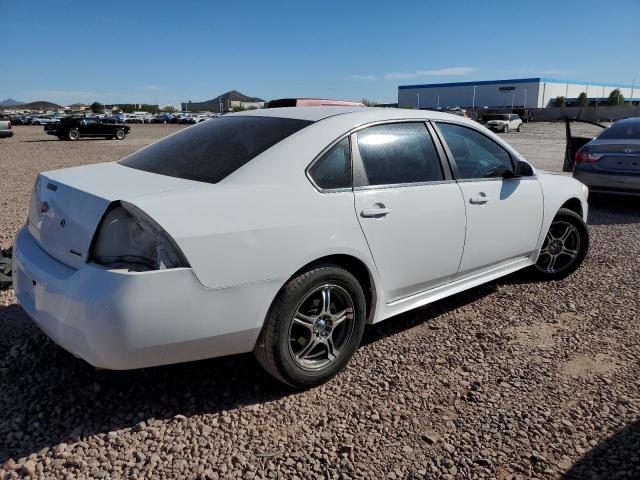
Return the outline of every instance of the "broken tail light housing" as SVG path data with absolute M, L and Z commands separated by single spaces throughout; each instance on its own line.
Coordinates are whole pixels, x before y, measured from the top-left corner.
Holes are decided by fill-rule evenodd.
M 125 202 L 119 202 L 111 207 L 104 216 L 96 234 L 90 258 L 96 263 L 111 268 L 138 271 L 159 270 L 186 267 L 190 267 L 181 251 L 172 238 L 152 219 L 138 208 Z

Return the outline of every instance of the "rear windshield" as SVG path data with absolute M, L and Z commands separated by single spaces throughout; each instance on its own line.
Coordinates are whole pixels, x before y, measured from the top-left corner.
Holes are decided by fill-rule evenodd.
M 598 139 L 621 140 L 640 140 L 640 121 L 621 121 L 614 124 L 606 129 L 597 137 Z
M 312 123 L 304 120 L 268 117 L 234 116 L 226 116 L 205 121 L 159 141 L 124 158 L 118 163 L 133 168 L 163 175 L 209 183 L 217 183 L 263 152 L 284 139 Z

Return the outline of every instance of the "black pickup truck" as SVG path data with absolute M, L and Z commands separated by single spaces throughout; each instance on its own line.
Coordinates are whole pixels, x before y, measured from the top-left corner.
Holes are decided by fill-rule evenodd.
M 61 140 L 76 140 L 82 137 L 103 137 L 109 139 L 114 139 L 123 140 L 130 131 L 130 127 L 125 125 L 103 123 L 100 119 L 84 117 L 69 117 L 61 119 L 60 123 L 45 124 L 44 129 L 47 134 L 56 136 Z

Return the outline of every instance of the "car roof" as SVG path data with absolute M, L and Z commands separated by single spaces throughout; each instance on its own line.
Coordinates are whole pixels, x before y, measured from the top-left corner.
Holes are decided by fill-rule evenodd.
M 326 106 L 327 107 L 289 107 L 262 109 L 240 112 L 229 114 L 235 116 L 254 116 L 284 118 L 296 119 L 317 122 L 331 117 L 348 115 L 356 123 L 360 123 L 390 120 L 413 119 L 455 120 L 460 121 L 463 117 L 448 113 L 430 110 L 425 110 L 394 108 Z

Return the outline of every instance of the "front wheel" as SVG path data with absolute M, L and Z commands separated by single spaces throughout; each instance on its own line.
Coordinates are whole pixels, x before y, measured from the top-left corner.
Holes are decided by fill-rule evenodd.
M 521 132 L 522 127 L 522 123 L 520 123 L 517 128 L 517 131 L 520 132 Z
M 254 350 L 256 358 L 263 368 L 278 380 L 298 388 L 307 388 L 321 384 L 340 372 L 349 361 L 360 343 L 364 329 L 366 313 L 364 293 L 358 281 L 351 273 L 336 265 L 327 264 L 317 266 L 294 277 L 285 285 L 274 301 Z
M 115 133 L 115 138 L 119 140 L 123 140 L 125 137 L 125 131 L 122 129 L 118 129 Z
M 509 126 L 507 125 L 506 124 L 503 128 L 503 133 L 508 133 L 509 131 Z
M 552 222 L 541 249 L 537 260 L 532 270 L 536 277 L 545 280 L 560 280 L 570 275 L 580 266 L 586 256 L 589 246 L 589 235 L 587 227 L 582 218 L 573 211 L 561 208 Z
M 79 136 L 79 131 L 76 129 L 72 129 L 68 131 L 67 136 L 68 139 L 74 141 L 79 139 L 80 135 Z

